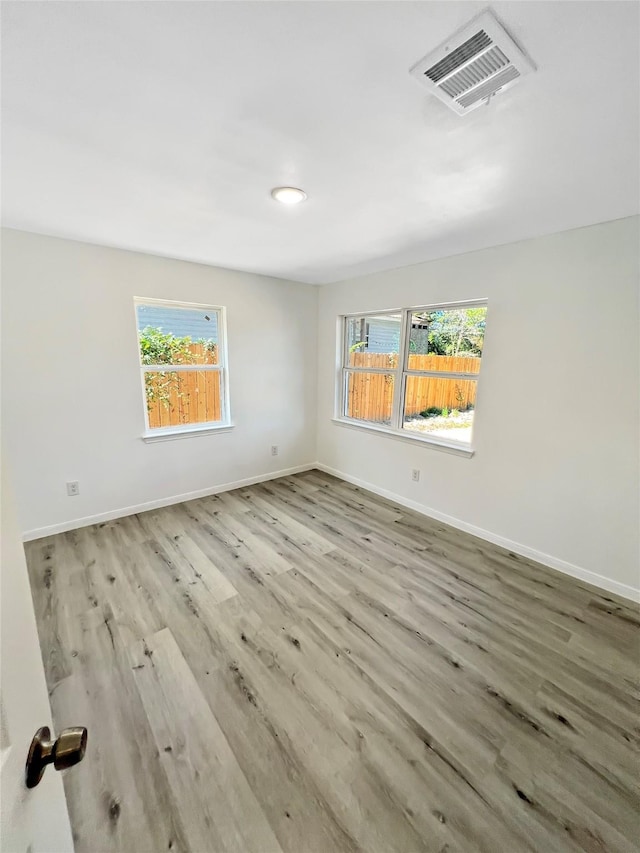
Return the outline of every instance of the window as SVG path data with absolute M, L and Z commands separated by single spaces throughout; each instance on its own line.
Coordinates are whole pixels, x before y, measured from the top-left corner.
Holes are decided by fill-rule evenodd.
M 408 437 L 417 438 L 448 446 L 470 449 L 477 390 L 485 332 L 487 307 L 485 300 L 472 302 L 430 306 L 344 317 L 342 355 L 339 386 L 339 419 Z
M 193 433 L 230 426 L 225 337 L 225 314 L 223 308 L 156 300 L 135 299 L 135 305 L 146 428 L 145 437 Z

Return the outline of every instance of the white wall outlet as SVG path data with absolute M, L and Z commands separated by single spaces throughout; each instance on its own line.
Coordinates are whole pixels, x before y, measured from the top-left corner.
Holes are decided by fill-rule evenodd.
M 273 445 L 272 447 L 271 445 L 271 455 L 274 456 L 278 456 L 279 452 L 279 448 L 277 445 Z
M 79 493 L 79 481 L 71 481 L 66 483 L 67 492 L 68 496 L 77 496 Z
M 420 470 L 418 469 L 412 469 L 411 476 L 412 481 L 417 482 L 419 482 L 420 478 Z

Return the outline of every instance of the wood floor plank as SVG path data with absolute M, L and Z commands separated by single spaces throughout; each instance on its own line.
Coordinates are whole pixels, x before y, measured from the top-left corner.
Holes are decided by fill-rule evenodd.
M 66 592 L 72 577 L 70 567 L 65 563 L 62 551 L 63 539 L 59 535 L 29 543 L 26 548 L 28 558 L 27 562 L 43 661 L 48 686 L 50 690 L 59 682 L 72 673 L 70 654 L 74 644 L 70 635 L 71 619 L 68 609 L 70 602 Z
M 138 574 L 141 595 L 152 598 L 162 627 L 169 626 L 184 652 L 192 652 L 192 667 L 196 667 L 198 676 L 202 677 L 216 667 L 222 650 L 215 626 L 215 618 L 218 602 L 210 597 L 209 590 L 204 581 L 194 577 L 193 581 L 183 582 L 170 557 L 156 541 L 151 541 L 130 549 L 133 570 Z
M 352 853 L 362 849 L 344 826 L 307 769 L 304 751 L 299 754 L 292 746 L 286 729 L 281 720 L 274 721 L 251 702 L 238 702 L 238 673 L 229 667 L 214 672 L 204 688 L 208 701 L 225 733 L 242 768 L 253 790 L 258 791 L 261 804 L 284 850 L 290 853 L 325 853 L 330 850 L 339 853 Z
M 165 512 L 162 516 L 145 518 L 148 514 L 140 516 L 141 524 L 148 532 L 150 538 L 157 542 L 169 558 L 174 572 L 174 579 L 184 585 L 204 585 L 217 604 L 237 594 L 234 587 L 190 537 L 184 535 L 184 527 L 177 511 Z M 167 525 L 166 516 L 170 516 L 171 523 Z
M 136 687 L 117 620 L 108 604 L 92 608 L 78 619 L 81 651 L 78 655 L 74 672 L 54 688 L 52 695 L 52 709 L 57 730 L 72 725 L 85 725 L 89 732 L 87 756 L 75 773 L 65 773 L 63 777 L 77 853 L 136 850 L 142 853 L 155 853 L 159 850 L 189 850 L 179 825 L 178 811 L 159 763 L 159 758 Z
M 388 851 L 420 851 L 430 849 L 408 822 L 405 815 L 390 803 L 387 793 L 373 778 L 360 780 L 358 772 L 359 761 L 354 759 L 355 746 L 360 739 L 353 726 L 340 726 L 336 715 L 345 713 L 333 704 L 327 705 L 331 693 L 325 692 L 323 701 L 310 701 L 310 697 L 296 688 L 296 676 L 279 663 L 288 648 L 299 655 L 300 642 L 291 626 L 275 627 L 245 623 L 238 625 L 221 620 L 230 647 L 236 653 L 230 667 L 236 678 L 240 697 L 256 708 L 256 713 L 269 721 L 278 733 L 278 740 L 305 769 L 315 790 L 319 792 L 336 824 L 364 850 L 378 849 L 381 842 L 379 823 L 387 827 L 386 846 Z M 354 789 L 360 783 L 361 797 L 354 797 Z
M 77 850 L 81 853 L 219 853 L 253 851 L 260 853 L 474 853 L 628 853 L 640 849 L 640 612 L 637 606 L 316 470 L 30 542 L 25 548 L 55 726 L 88 724 L 91 744 L 85 761 L 64 776 Z
M 222 850 L 239 853 L 281 853 L 281 848 L 240 768 L 228 743 L 168 627 L 142 641 L 130 649 L 131 665 L 135 679 L 169 785 L 176 802 L 177 812 L 189 848 L 193 850 Z
M 524 839 L 512 834 L 489 812 L 479 821 L 466 807 L 466 803 L 473 795 L 465 781 L 425 746 L 423 733 L 405 716 L 400 713 L 384 692 L 373 681 L 365 682 L 354 663 L 351 655 L 307 620 L 280 632 L 247 631 L 247 643 L 259 654 L 270 655 L 306 702 L 331 721 L 336 734 L 358 755 L 358 761 L 348 767 L 351 787 L 362 786 L 369 800 L 384 793 L 384 802 L 372 808 L 378 819 L 382 818 L 380 809 L 388 809 L 387 799 L 393 801 L 396 827 L 386 845 L 386 849 L 439 849 L 448 843 L 463 848 L 472 842 L 481 849 L 494 850 L 498 839 L 504 847 L 527 847 Z M 427 811 L 418 804 L 430 801 L 432 807 Z M 385 820 L 385 825 L 393 821 L 393 815 Z M 439 796 L 434 798 L 436 784 Z
M 252 563 L 262 575 L 267 576 L 275 575 L 288 571 L 292 568 L 292 563 L 283 557 L 278 550 L 272 548 L 258 535 L 253 534 L 245 522 L 245 517 L 251 507 L 246 507 L 239 517 L 228 512 L 219 512 L 213 517 L 208 517 L 216 523 L 216 528 L 220 533 L 227 548 L 240 557 Z M 184 505 L 183 510 L 195 524 L 199 523 L 199 513 L 190 512 L 190 508 Z

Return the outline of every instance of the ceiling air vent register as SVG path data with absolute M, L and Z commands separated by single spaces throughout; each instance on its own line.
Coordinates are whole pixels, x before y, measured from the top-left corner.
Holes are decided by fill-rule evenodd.
M 487 102 L 492 96 L 505 91 L 517 83 L 525 75 L 535 70 L 534 65 L 518 47 L 488 9 L 412 67 L 409 72 L 456 113 L 463 115 Z

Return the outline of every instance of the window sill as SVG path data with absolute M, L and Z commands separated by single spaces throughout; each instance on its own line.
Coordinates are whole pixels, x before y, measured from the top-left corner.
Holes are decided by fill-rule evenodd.
M 210 425 L 180 428 L 159 429 L 143 433 L 141 437 L 145 443 L 153 443 L 186 438 L 191 437 L 231 432 L 234 428 L 234 424 L 223 424 L 214 426 Z
M 425 445 L 436 450 L 468 458 L 472 458 L 475 452 L 472 448 L 456 442 L 433 438 L 427 438 L 421 435 L 411 434 L 406 431 L 395 430 L 376 426 L 361 422 L 333 417 L 332 422 L 339 426 L 357 430 L 379 434 L 397 440 Z

